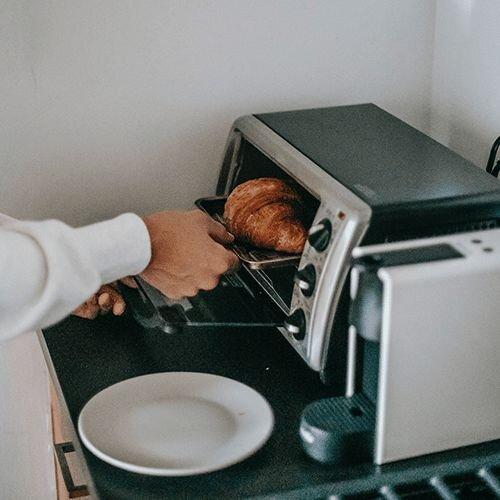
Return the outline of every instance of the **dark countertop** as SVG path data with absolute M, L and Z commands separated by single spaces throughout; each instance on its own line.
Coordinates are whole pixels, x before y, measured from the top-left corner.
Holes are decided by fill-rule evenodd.
M 268 443 L 255 455 L 239 464 L 220 471 L 194 477 L 174 478 L 150 477 L 127 472 L 109 465 L 94 456 L 84 448 L 84 455 L 98 494 L 102 499 L 219 498 L 326 498 L 333 493 L 351 493 L 405 480 L 417 482 L 430 475 L 456 473 L 480 467 L 487 463 L 500 464 L 500 442 L 496 442 L 378 467 L 371 464 L 352 466 L 323 466 L 309 459 L 301 449 L 298 434 L 299 415 L 307 403 L 329 394 L 314 372 L 310 371 L 277 330 L 256 328 L 250 329 L 222 329 L 190 331 L 171 336 L 164 333 L 144 330 L 129 317 L 120 318 L 104 317 L 92 322 L 72 317 L 42 333 L 75 428 L 79 413 L 86 402 L 99 391 L 119 381 L 144 374 L 168 371 L 193 371 L 213 373 L 238 380 L 254 388 L 267 398 L 275 412 L 275 429 Z

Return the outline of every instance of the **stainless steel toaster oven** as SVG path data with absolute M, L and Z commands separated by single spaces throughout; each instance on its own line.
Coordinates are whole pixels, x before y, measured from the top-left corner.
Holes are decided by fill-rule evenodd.
M 288 179 L 302 192 L 308 214 L 309 236 L 301 256 L 285 258 L 250 248 L 243 249 L 241 268 L 238 272 L 224 277 L 216 289 L 181 301 L 171 301 L 143 282 L 139 283 L 142 302 L 134 308 L 143 324 L 172 332 L 188 327 L 276 327 L 311 368 L 319 372 L 323 381 L 345 391 L 348 333 L 349 279 L 352 252 L 355 247 L 454 233 L 473 231 L 498 227 L 500 218 L 500 186 L 494 178 L 424 134 L 373 104 L 356 105 L 252 115 L 237 119 L 230 131 L 223 158 L 215 196 L 198 200 L 197 205 L 215 217 L 220 217 L 225 199 L 235 186 L 251 178 L 272 177 Z

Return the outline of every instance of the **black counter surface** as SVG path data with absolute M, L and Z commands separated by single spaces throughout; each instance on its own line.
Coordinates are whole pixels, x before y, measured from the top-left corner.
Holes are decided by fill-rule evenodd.
M 453 474 L 479 468 L 486 464 L 500 464 L 500 443 L 496 442 L 378 467 L 371 464 L 352 466 L 325 466 L 312 461 L 302 451 L 298 435 L 300 413 L 310 401 L 329 395 L 328 389 L 321 384 L 316 374 L 309 370 L 276 329 L 241 329 L 188 331 L 174 335 L 144 330 L 128 316 L 121 318 L 105 317 L 92 321 L 71 317 L 43 333 L 62 391 L 75 426 L 80 410 L 90 398 L 108 386 L 128 378 L 151 373 L 170 371 L 191 371 L 212 373 L 232 378 L 255 388 L 271 403 L 275 416 L 275 429 L 268 443 L 252 457 L 241 463 L 220 471 L 192 477 L 176 478 L 149 477 L 124 471 L 107 464 L 83 448 L 88 467 L 100 499 L 218 498 L 326 498 L 331 494 L 360 492 L 402 482 L 417 482 L 436 474 Z

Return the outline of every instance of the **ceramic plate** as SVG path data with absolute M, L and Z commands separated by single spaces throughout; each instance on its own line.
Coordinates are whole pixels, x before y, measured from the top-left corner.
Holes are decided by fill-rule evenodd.
M 274 420 L 272 411 L 267 401 L 255 390 L 235 380 L 210 374 L 185 372 L 172 372 L 147 375 L 126 380 L 109 387 L 94 396 L 84 407 L 79 417 L 78 428 L 83 442 L 88 449 L 104 461 L 126 470 L 138 473 L 163 476 L 183 476 L 205 473 L 232 465 L 252 455 L 266 442 L 272 431 Z

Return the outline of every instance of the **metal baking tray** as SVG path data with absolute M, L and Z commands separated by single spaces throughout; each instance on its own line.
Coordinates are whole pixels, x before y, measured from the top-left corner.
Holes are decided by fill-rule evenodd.
M 243 262 L 251 269 L 263 269 L 275 267 L 280 267 L 292 265 L 298 265 L 301 255 L 284 253 L 255 247 L 241 242 L 234 242 L 230 248 L 239 258 Z M 208 197 L 202 198 L 195 201 L 196 206 L 217 221 L 225 225 L 223 217 L 224 207 L 227 198 L 223 196 Z

